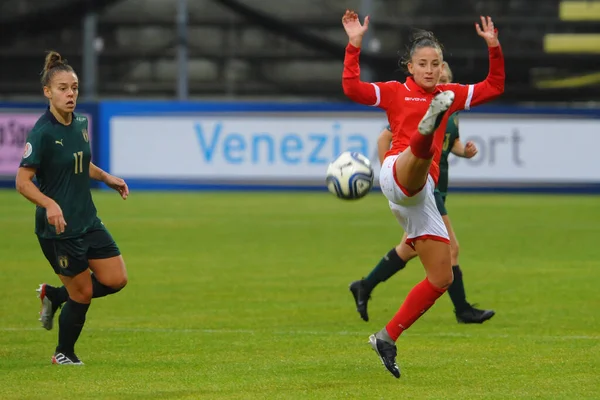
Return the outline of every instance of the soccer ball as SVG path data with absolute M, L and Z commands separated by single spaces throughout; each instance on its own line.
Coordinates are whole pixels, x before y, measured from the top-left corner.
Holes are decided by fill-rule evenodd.
M 342 154 L 328 166 L 326 180 L 328 190 L 339 198 L 346 200 L 355 200 L 366 196 L 373 186 L 374 172 L 369 159 L 360 153 L 347 151 Z

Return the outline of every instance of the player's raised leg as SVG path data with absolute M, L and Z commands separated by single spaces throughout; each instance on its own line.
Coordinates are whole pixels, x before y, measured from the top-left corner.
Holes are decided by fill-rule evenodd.
M 402 188 L 410 194 L 416 193 L 422 189 L 426 182 L 434 153 L 433 142 L 435 130 L 439 127 L 446 112 L 451 106 L 454 100 L 454 93 L 451 91 L 445 91 L 435 96 L 431 102 L 429 107 L 418 126 L 418 131 L 411 136 L 409 148 L 401 153 L 397 159 L 394 166 L 395 170 L 395 177 Z
M 63 286 L 57 288 L 46 283 L 41 283 L 36 291 L 41 302 L 40 318 L 39 319 L 43 328 L 50 331 L 53 327 L 53 320 L 56 312 L 68 298 L 68 294 L 66 288 Z
M 113 257 L 89 260 L 90 268 L 93 272 L 92 276 L 93 288 L 93 298 L 101 297 L 116 293 L 126 286 L 127 282 L 127 273 L 123 257 L 121 255 Z

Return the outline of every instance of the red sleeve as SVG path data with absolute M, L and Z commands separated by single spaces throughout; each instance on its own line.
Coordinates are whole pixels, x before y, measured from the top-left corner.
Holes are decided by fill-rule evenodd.
M 399 82 L 395 81 L 370 83 L 360 81 L 360 72 L 359 59 L 360 49 L 348 43 L 346 48 L 342 81 L 343 90 L 345 95 L 352 100 L 358 103 L 371 106 L 378 106 L 386 111 L 393 102 Z
M 441 85 L 443 90 L 452 90 L 455 94 L 455 99 L 451 108 L 452 112 L 463 110 L 468 110 L 472 107 L 488 102 L 500 96 L 504 91 L 505 75 L 503 54 L 500 46 L 489 47 L 489 71 L 485 80 L 476 84 L 466 85 L 453 84 Z

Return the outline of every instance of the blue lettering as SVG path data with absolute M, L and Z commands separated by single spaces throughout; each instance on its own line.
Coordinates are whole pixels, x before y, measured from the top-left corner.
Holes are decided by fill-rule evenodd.
M 252 163 L 257 164 L 260 160 L 260 154 L 259 147 L 261 142 L 265 142 L 267 146 L 267 159 L 270 164 L 274 163 L 275 157 L 274 142 L 273 137 L 266 134 L 260 134 L 262 135 L 253 136 L 252 141 Z
M 319 154 L 325 145 L 327 141 L 327 134 L 311 134 L 308 139 L 316 145 L 313 148 L 308 157 L 308 162 L 312 164 L 327 164 L 327 159 L 320 157 L 319 158 Z
M 199 123 L 195 124 L 196 135 L 198 140 L 206 162 L 210 163 L 212 160 L 222 128 L 222 123 L 218 122 L 215 126 L 213 132 L 212 138 L 208 146 L 204 136 L 204 132 L 201 124 Z
M 223 154 L 226 161 L 233 164 L 239 164 L 243 162 L 243 152 L 246 147 L 246 143 L 243 136 L 237 133 L 233 133 L 225 137 L 223 141 Z M 237 155 L 233 154 L 237 152 Z
M 347 151 L 358 152 L 366 156 L 369 154 L 368 149 L 368 143 L 367 139 L 363 136 L 357 134 L 348 137 L 348 146 Z
M 294 134 L 290 134 L 285 136 L 282 140 L 281 145 L 281 156 L 283 161 L 289 164 L 298 164 L 301 160 L 301 156 L 299 155 L 294 156 L 289 153 L 298 152 L 303 149 L 303 144 L 301 139 L 298 135 Z
M 225 124 L 221 120 L 211 127 L 196 122 L 194 126 L 201 153 L 206 163 L 211 163 L 215 161 L 215 157 L 222 155 L 223 161 L 233 164 L 251 163 L 256 164 L 273 164 L 279 161 L 285 164 L 296 165 L 306 162 L 310 164 L 322 165 L 331 161 L 343 151 L 352 151 L 367 155 L 370 149 L 368 138 L 358 132 L 346 137 L 341 134 L 342 126 L 337 122 L 331 125 L 332 130 L 328 133 L 320 133 L 314 132 L 300 135 L 296 133 L 291 133 L 280 136 L 274 135 L 269 132 L 246 132 L 249 136 L 247 137 L 237 132 L 227 132 Z
M 340 138 L 340 124 L 337 122 L 333 124 L 333 149 L 332 160 L 333 160 L 341 154 L 342 150 L 341 151 Z

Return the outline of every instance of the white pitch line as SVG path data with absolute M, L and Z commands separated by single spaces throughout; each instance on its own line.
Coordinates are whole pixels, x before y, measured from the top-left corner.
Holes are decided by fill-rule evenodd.
M 260 335 L 267 333 L 272 335 L 291 336 L 368 336 L 373 332 L 361 331 L 325 331 L 303 330 L 277 330 L 273 331 L 269 330 L 225 329 L 178 328 L 86 328 L 85 332 L 108 332 L 143 333 L 168 333 L 227 334 Z M 537 340 L 581 340 L 600 341 L 600 336 L 590 335 L 526 335 L 514 334 L 474 333 L 452 332 L 420 333 L 415 333 L 407 332 L 403 335 L 418 337 L 443 337 L 470 338 L 503 339 L 513 338 Z M 43 328 L 25 327 L 0 327 L 0 332 L 16 332 L 43 331 Z

